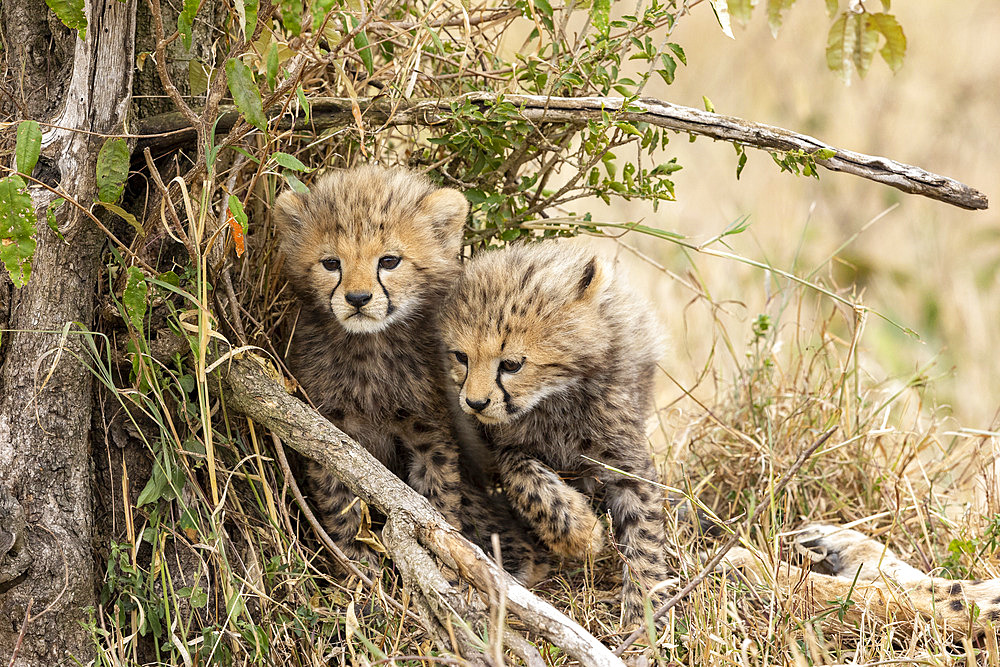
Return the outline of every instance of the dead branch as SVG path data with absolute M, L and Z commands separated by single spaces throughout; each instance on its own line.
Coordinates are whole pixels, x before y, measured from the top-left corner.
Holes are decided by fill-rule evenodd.
M 455 571 L 479 592 L 484 602 L 504 596 L 508 610 L 530 630 L 558 646 L 583 665 L 622 667 L 623 663 L 611 651 L 572 620 L 531 593 L 446 522 L 428 502 L 380 464 L 369 453 L 314 410 L 289 395 L 257 356 L 247 355 L 220 363 L 217 373 L 217 386 L 229 406 L 268 428 L 286 444 L 323 465 L 347 485 L 363 501 L 381 510 L 388 518 L 383 535 L 396 564 L 413 590 L 415 601 L 429 627 L 440 637 L 456 638 L 451 644 L 467 659 L 479 660 L 471 651 L 481 655 L 486 648 L 474 633 L 467 631 L 478 615 L 443 575 L 439 563 Z M 517 652 L 525 650 L 526 643 L 508 633 L 507 644 Z
M 987 209 L 989 200 L 985 194 L 956 180 L 887 158 L 841 149 L 809 136 L 774 126 L 647 98 L 627 103 L 621 97 L 586 97 L 574 98 L 525 95 L 503 95 L 502 99 L 517 106 L 524 118 L 536 123 L 543 122 L 583 123 L 600 118 L 606 112 L 619 119 L 722 140 L 771 152 L 801 152 L 814 158 L 816 164 L 832 171 L 845 172 L 891 186 L 904 192 L 923 196 L 967 209 Z M 364 120 L 373 126 L 404 125 L 435 125 L 447 122 L 452 106 L 469 100 L 484 105 L 493 105 L 502 96 L 486 92 L 476 92 L 462 97 L 430 100 L 422 99 L 394 102 L 385 98 L 362 98 L 358 101 Z M 174 133 L 188 123 L 180 113 L 150 117 L 142 123 L 140 133 L 150 135 L 139 146 L 171 146 L 182 140 L 190 140 L 190 135 Z M 353 124 L 352 101 L 347 98 L 315 98 L 312 102 L 312 126 L 317 129 Z M 219 131 L 228 130 L 239 116 L 234 112 L 228 112 L 219 123 Z M 284 128 L 303 120 L 287 115 L 278 121 L 278 128 Z M 833 157 L 821 158 L 818 151 L 834 151 Z

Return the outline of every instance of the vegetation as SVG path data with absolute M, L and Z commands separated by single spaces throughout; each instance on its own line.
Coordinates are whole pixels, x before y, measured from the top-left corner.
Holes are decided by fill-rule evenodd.
M 590 207 L 642 200 L 655 210 L 678 197 L 671 140 L 688 137 L 625 117 L 632 102 L 683 75 L 689 56 L 674 31 L 696 11 L 713 11 L 723 34 L 751 19 L 754 2 L 640 2 L 624 11 L 605 0 L 552 5 L 546 0 L 478 5 L 402 2 L 236 0 L 226 22 L 213 26 L 212 49 L 188 53 L 184 79 L 158 69 L 163 89 L 180 114 L 145 116 L 137 137 L 101 137 L 93 202 L 59 197 L 37 212 L 28 192 L 47 186 L 36 170 L 45 123 L 28 119 L 16 124 L 13 171 L 0 180 L 0 256 L 15 287 L 30 283 L 37 235 L 47 227 L 59 234 L 58 211 L 80 206 L 113 234 L 99 291 L 101 320 L 72 332 L 84 341 L 80 357 L 99 387 L 94 460 L 103 502 L 115 515 L 99 532 L 98 552 L 106 567 L 88 623 L 96 665 L 165 664 L 415 664 L 450 660 L 416 623 L 407 592 L 388 562 L 371 585 L 332 574 L 331 558 L 292 498 L 297 494 L 280 445 L 209 390 L 213 353 L 234 349 L 265 353 L 279 370 L 296 314 L 276 257 L 269 209 L 282 188 L 305 189 L 319 171 L 375 159 L 425 170 L 442 183 L 463 190 L 474 205 L 466 234 L 469 254 L 526 238 L 589 236 L 647 264 L 662 282 L 673 279 L 657 259 L 666 246 L 688 274 L 678 281 L 711 322 L 698 336 L 707 350 L 693 378 L 679 378 L 665 362 L 657 434 L 663 481 L 707 506 L 768 558 L 784 557 L 782 537 L 806 520 L 858 521 L 926 569 L 941 565 L 948 576 L 984 578 L 998 574 L 989 558 L 998 543 L 997 516 L 960 515 L 949 488 L 984 462 L 969 462 L 970 445 L 983 435 L 942 430 L 923 401 L 924 371 L 896 381 L 873 381 L 863 363 L 866 323 L 882 317 L 903 336 L 912 333 L 891 314 L 867 307 L 853 287 L 731 249 L 750 232 L 743 217 L 705 240 L 622 215 L 603 221 Z M 982 654 L 997 661 L 996 644 L 953 644 L 932 625 L 846 627 L 836 613 L 849 599 L 813 610 L 721 577 L 711 577 L 670 614 L 661 635 L 643 640 L 659 664 L 740 665 L 918 662 L 943 665 Z M 893 72 L 902 64 L 907 41 L 886 0 L 879 9 L 827 0 L 826 64 L 843 79 L 867 74 L 877 51 Z M 616 559 L 610 557 L 558 572 L 541 586 L 542 594 L 611 646 L 621 638 L 615 612 Z M 708 257 L 769 278 L 769 304 L 748 316 L 749 331 L 733 323 L 701 274 Z M 141 68 L 167 60 L 166 47 L 190 49 L 198 23 L 211 21 L 209 1 L 185 0 L 178 15 L 150 0 L 154 46 L 136 56 Z M 624 97 L 620 110 L 534 121 L 509 97 L 515 95 Z M 777 497 L 768 493 L 809 441 L 835 425 L 839 431 Z M 677 527 L 675 548 L 679 585 L 697 573 L 696 552 L 713 547 Z M 772 152 L 778 169 L 817 178 L 826 153 Z M 87 31 L 82 2 L 48 3 L 69 30 Z M 776 34 L 793 2 L 770 0 L 762 10 Z M 538 642 L 547 664 L 569 664 L 558 648 Z M 741 523 L 761 502 L 770 504 L 755 526 Z M 744 145 L 735 143 L 737 179 L 748 162 Z M 412 112 L 414 99 L 435 101 L 434 112 Z M 377 530 L 363 537 L 378 547 Z

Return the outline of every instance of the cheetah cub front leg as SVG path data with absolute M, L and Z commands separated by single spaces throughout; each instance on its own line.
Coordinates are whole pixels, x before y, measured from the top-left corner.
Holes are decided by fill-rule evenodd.
M 586 554 L 598 554 L 604 546 L 604 532 L 602 524 L 591 509 L 589 500 L 583 494 L 567 485 L 557 474 L 541 462 L 509 448 L 498 456 L 498 464 L 508 497 L 514 507 L 533 527 L 540 540 L 559 557 L 577 559 Z
M 621 442 L 630 442 L 629 446 L 605 448 L 605 452 L 621 451 L 623 456 L 603 461 L 617 470 L 599 469 L 595 472 L 605 485 L 604 505 L 611 518 L 612 530 L 623 560 L 622 619 L 625 626 L 639 625 L 643 620 L 645 600 L 648 596 L 654 611 L 663 601 L 663 592 L 654 592 L 656 586 L 669 577 L 666 559 L 666 536 L 663 506 L 663 493 L 653 482 L 658 479 L 655 468 L 644 447 L 642 433 L 630 432 L 619 435 Z

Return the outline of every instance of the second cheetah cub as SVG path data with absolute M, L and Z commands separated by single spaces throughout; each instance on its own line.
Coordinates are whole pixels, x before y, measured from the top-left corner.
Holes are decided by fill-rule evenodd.
M 561 556 L 577 558 L 600 547 L 601 529 L 590 503 L 595 496 L 610 515 L 614 536 L 625 559 L 622 600 L 623 622 L 632 626 L 642 619 L 643 595 L 666 576 L 663 494 L 647 480 L 658 479 L 644 433 L 651 412 L 654 369 L 661 352 L 653 315 L 603 261 L 588 251 L 557 243 L 538 243 L 482 253 L 468 263 L 442 309 L 442 336 L 451 357 L 451 376 L 460 387 L 460 407 L 480 420 L 495 451 L 503 484 L 511 501 L 548 547 Z M 569 473 L 567 483 L 555 471 Z

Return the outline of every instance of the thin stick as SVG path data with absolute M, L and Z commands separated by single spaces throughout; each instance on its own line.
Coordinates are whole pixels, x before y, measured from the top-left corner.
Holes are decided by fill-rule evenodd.
M 375 591 L 375 585 L 336 544 L 321 525 L 307 504 L 296 482 L 284 453 L 282 444 L 276 435 L 272 433 L 271 437 L 275 452 L 285 480 L 292 492 L 300 509 L 315 533 L 324 545 L 331 553 L 338 564 L 360 580 L 371 590 Z M 379 596 L 395 610 L 400 613 L 409 615 L 413 620 L 420 621 L 419 617 L 408 610 L 392 598 L 383 598 Z
M 33 598 L 30 598 L 27 604 L 25 614 L 19 634 L 9 663 L 9 667 L 13 667 L 17 659 L 18 654 L 22 645 L 28 623 L 29 623 L 31 609 L 33 602 Z
M 728 540 L 715 555 L 693 579 L 676 594 L 657 609 L 653 616 L 654 622 L 662 616 L 696 588 L 710 573 L 714 571 L 727 553 L 739 542 L 742 533 L 736 530 Z M 799 457 L 786 472 L 770 492 L 770 496 L 777 496 L 818 448 L 822 446 L 833 434 L 838 429 L 835 425 L 801 453 Z M 613 652 L 616 656 L 620 656 L 638 639 L 645 633 L 645 627 L 640 627 L 627 637 Z M 771 503 L 762 501 L 758 504 L 753 513 L 744 525 L 746 531 L 755 524 L 765 508 L 770 507 Z

